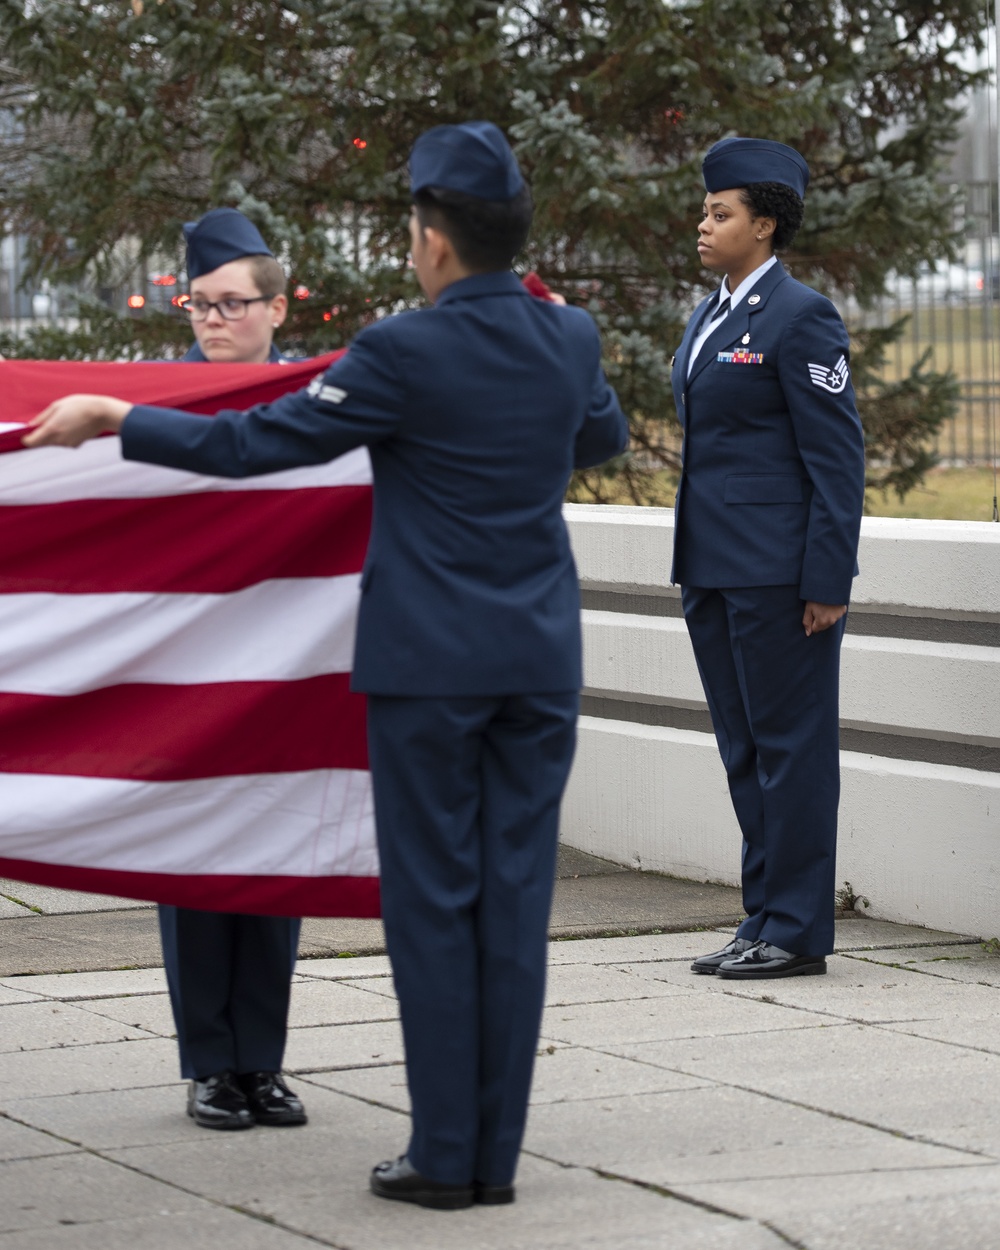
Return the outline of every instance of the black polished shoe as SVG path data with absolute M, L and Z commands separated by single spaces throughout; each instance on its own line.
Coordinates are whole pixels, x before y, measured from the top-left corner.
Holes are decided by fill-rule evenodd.
M 514 1184 L 502 1185 L 489 1185 L 474 1181 L 473 1186 L 474 1203 L 485 1205 L 504 1205 L 515 1202 L 515 1188 Z
M 824 975 L 827 970 L 825 957 L 796 955 L 759 940 L 743 954 L 730 959 L 721 964 L 715 972 L 718 977 L 724 979 L 739 979 L 754 980 L 803 975 Z
M 187 1113 L 199 1127 L 226 1130 L 239 1130 L 253 1128 L 256 1122 L 243 1092 L 238 1086 L 234 1074 L 228 1070 L 190 1081 L 187 1104 Z
M 254 1121 L 259 1125 L 270 1126 L 295 1126 L 307 1123 L 307 1116 L 302 1102 L 286 1085 L 280 1073 L 263 1071 L 237 1074 L 236 1080 L 245 1097 Z
M 754 943 L 747 939 L 735 938 L 719 951 L 695 959 L 690 966 L 693 972 L 703 974 L 714 974 L 722 963 L 732 959 L 750 949 Z
M 472 1185 L 459 1185 L 434 1181 L 424 1177 L 413 1168 L 405 1154 L 394 1160 L 382 1162 L 373 1169 L 370 1179 L 371 1192 L 379 1197 L 413 1203 L 423 1207 L 445 1210 L 456 1210 L 471 1207 L 474 1200 L 474 1190 Z

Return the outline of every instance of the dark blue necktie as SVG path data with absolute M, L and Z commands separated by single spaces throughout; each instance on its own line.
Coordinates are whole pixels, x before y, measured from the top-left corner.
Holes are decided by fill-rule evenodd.
M 714 310 L 710 307 L 706 313 L 701 325 L 699 333 L 705 330 L 706 327 L 711 326 L 725 318 L 730 311 L 731 297 L 727 295 L 715 306 Z

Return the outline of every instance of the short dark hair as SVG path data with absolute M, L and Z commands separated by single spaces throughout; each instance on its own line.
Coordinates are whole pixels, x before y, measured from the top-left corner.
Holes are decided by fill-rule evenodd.
M 449 238 L 462 265 L 476 273 L 508 269 L 527 240 L 533 214 L 533 204 L 530 192 L 527 185 L 510 201 L 485 200 L 446 188 L 426 187 L 414 194 L 414 208 L 421 230 L 430 227 L 439 230 Z
M 791 187 L 781 183 L 765 181 L 748 185 L 740 190 L 740 200 L 754 217 L 770 217 L 776 219 L 776 226 L 772 241 L 775 251 L 790 246 L 801 225 L 804 214 L 804 201 Z

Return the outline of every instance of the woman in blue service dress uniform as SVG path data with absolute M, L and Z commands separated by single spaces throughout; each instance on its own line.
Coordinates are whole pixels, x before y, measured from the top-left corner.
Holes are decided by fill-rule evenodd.
M 187 1111 L 199 1127 L 242 1130 L 259 1124 L 281 1126 L 305 1124 L 307 1117 L 301 1101 L 286 1085 L 280 1073 L 286 1040 L 288 1005 L 301 923 L 297 918 L 222 913 L 161 905 L 158 910 L 166 971 L 178 1040 L 182 1076 L 190 1079 Z M 287 316 L 286 277 L 255 225 L 234 208 L 218 208 L 185 227 L 190 298 L 185 306 L 197 341 L 182 359 L 212 363 L 282 363 L 284 359 L 273 345 L 273 334 Z
M 823 973 L 833 947 L 837 813 L 839 798 L 839 657 L 857 552 L 864 493 L 864 439 L 851 382 L 847 331 L 832 302 L 788 275 L 774 252 L 790 245 L 801 223 L 809 171 L 800 153 L 782 143 L 752 138 L 730 138 L 713 145 L 702 162 L 706 194 L 698 236 L 699 257 L 724 283 L 695 310 L 673 362 L 672 383 L 684 438 L 682 474 L 676 503 L 673 581 L 682 587 L 682 605 L 743 838 L 742 886 L 746 918 L 727 947 L 694 960 L 692 971 L 743 980 Z

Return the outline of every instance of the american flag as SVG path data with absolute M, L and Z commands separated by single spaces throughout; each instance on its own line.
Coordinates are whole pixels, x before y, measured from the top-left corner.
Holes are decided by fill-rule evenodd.
M 129 400 L 204 412 L 247 407 L 308 383 L 334 356 L 285 366 L 0 362 L 4 404 L 0 439 L 0 548 L 0 877 L 194 907 L 281 915 L 378 915 L 378 884 L 363 697 L 348 691 L 360 577 L 371 515 L 370 466 L 363 448 L 325 465 L 236 481 L 210 478 L 122 460 L 118 438 L 100 438 L 77 450 L 20 448 L 23 424 L 55 397 L 74 392 L 113 394 Z

